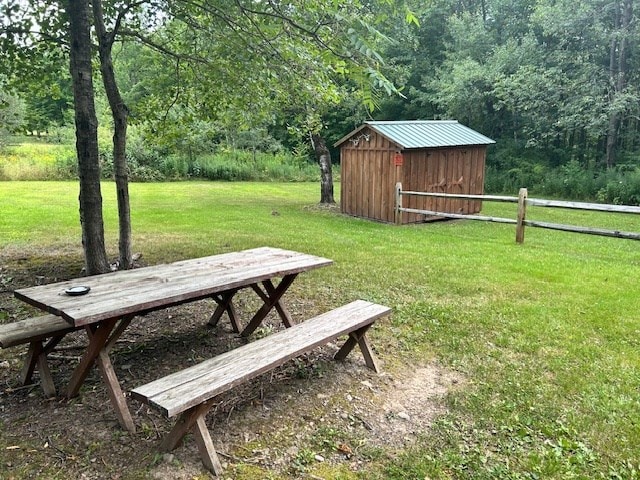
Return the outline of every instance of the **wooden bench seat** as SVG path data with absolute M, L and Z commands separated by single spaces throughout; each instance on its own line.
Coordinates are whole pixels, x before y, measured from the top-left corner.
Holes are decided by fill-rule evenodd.
M 355 346 L 359 345 L 367 366 L 377 372 L 379 368 L 365 336 L 366 332 L 377 319 L 387 315 L 391 312 L 391 308 L 359 300 L 225 353 L 183 370 L 136 388 L 132 392 L 132 397 L 159 409 L 168 417 L 180 416 L 172 429 L 163 440 L 160 446 L 161 451 L 173 451 L 188 432 L 193 431 L 203 463 L 214 474 L 221 475 L 222 469 L 205 422 L 205 416 L 213 405 L 215 396 L 281 365 L 289 360 L 347 334 L 348 339 L 334 356 L 336 360 L 343 360 Z
M 40 376 L 42 388 L 47 396 L 55 396 L 56 392 L 47 362 L 47 356 L 66 334 L 78 329 L 57 315 L 45 315 L 37 317 L 30 318 L 15 322 L 0 325 L 0 348 L 6 348 L 29 343 L 29 348 L 21 374 L 21 385 L 26 385 L 32 381 L 33 374 L 37 366 Z

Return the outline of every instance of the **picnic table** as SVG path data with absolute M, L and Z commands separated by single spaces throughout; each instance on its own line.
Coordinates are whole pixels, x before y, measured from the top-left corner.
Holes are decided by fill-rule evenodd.
M 92 367 L 97 364 L 101 372 L 111 401 L 122 426 L 132 432 L 135 428 L 120 385 L 109 357 L 109 351 L 135 317 L 169 307 L 208 298 L 214 299 L 218 304 L 208 323 L 215 325 L 224 313 L 228 314 L 234 330 L 244 336 L 250 335 L 274 308 L 286 326 L 290 327 L 294 323 L 281 299 L 299 273 L 332 264 L 329 259 L 298 252 L 268 247 L 247 250 L 92 276 L 74 280 L 16 290 L 15 297 L 65 320 L 72 329 L 84 329 L 90 341 L 71 377 L 66 393 L 68 397 L 76 396 Z M 233 296 L 242 288 L 251 288 L 264 302 L 242 330 L 233 305 Z M 90 288 L 85 295 L 69 295 L 83 290 L 68 290 L 78 286 Z M 274 285 L 275 278 L 281 279 Z

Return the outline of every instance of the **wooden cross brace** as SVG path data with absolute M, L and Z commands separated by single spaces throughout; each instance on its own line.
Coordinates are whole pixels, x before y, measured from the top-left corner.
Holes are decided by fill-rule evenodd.
M 56 336 L 52 338 L 45 344 L 41 340 L 30 342 L 29 348 L 20 377 L 22 385 L 26 385 L 31 383 L 36 366 L 39 373 L 41 385 L 46 397 L 54 397 L 56 394 L 56 390 L 47 361 L 47 356 L 58 344 L 67 333 Z
M 89 339 L 89 345 L 79 364 L 73 373 L 67 389 L 67 397 L 71 398 L 78 395 L 81 386 L 93 365 L 97 363 L 106 386 L 108 394 L 121 426 L 131 433 L 135 433 L 135 425 L 127 405 L 125 396 L 122 390 L 109 356 L 109 352 L 117 340 L 128 326 L 133 318 L 133 316 L 121 318 L 84 326 Z
M 286 328 L 291 327 L 294 323 L 287 309 L 281 301 L 281 298 L 291 285 L 297 276 L 297 274 L 291 274 L 283 277 L 279 284 L 276 287 L 270 279 L 262 281 L 262 289 L 258 283 L 250 285 L 252 289 L 260 298 L 264 302 L 260 310 L 256 313 L 243 330 L 241 330 L 235 309 L 232 301 L 239 288 L 229 290 L 212 296 L 218 305 L 208 322 L 211 327 L 216 326 L 224 313 L 226 312 L 230 320 L 234 332 L 239 333 L 243 337 L 247 337 L 257 329 L 272 309 L 276 309 Z

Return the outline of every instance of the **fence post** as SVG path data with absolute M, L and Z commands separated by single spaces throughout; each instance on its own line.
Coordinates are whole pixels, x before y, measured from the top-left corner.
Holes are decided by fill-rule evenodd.
M 524 243 L 524 236 L 526 212 L 526 202 L 528 194 L 528 190 L 526 188 L 522 188 L 519 190 L 518 203 L 517 221 L 516 234 L 516 242 L 520 244 Z
M 399 182 L 397 182 L 395 188 L 395 207 L 394 216 L 396 225 L 400 225 L 402 222 L 402 213 L 400 210 L 401 206 L 402 188 L 402 184 Z

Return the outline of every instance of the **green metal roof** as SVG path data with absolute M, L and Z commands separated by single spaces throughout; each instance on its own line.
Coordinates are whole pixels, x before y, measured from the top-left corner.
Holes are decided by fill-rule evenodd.
M 494 144 L 495 141 L 454 120 L 438 121 L 418 121 L 369 121 L 337 142 L 335 147 L 347 140 L 367 126 L 405 149 L 484 145 Z

